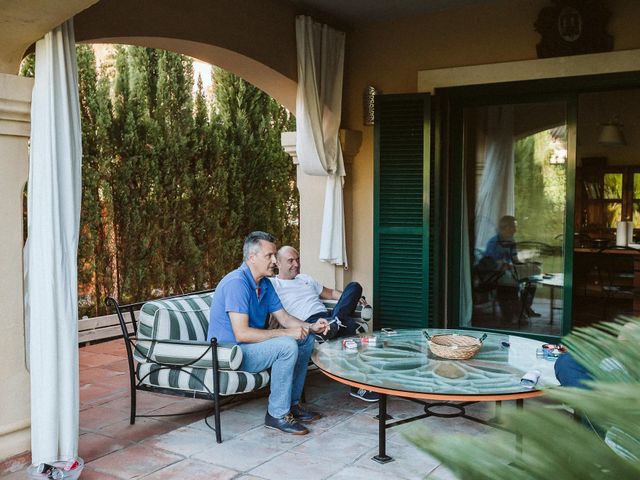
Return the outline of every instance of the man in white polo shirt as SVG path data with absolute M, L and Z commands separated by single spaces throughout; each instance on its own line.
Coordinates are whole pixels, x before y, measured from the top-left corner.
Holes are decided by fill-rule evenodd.
M 278 270 L 278 276 L 269 278 L 275 288 L 280 300 L 287 312 L 296 317 L 309 323 L 314 323 L 323 317 L 330 322 L 335 319 L 330 325 L 330 331 L 322 338 L 329 339 L 339 336 L 348 336 L 355 335 L 358 331 L 359 325 L 351 316 L 359 302 L 366 304 L 362 296 L 362 286 L 356 282 L 349 283 L 343 291 L 327 288 L 308 275 L 300 274 L 300 261 L 299 254 L 296 249 L 290 246 L 283 246 L 277 251 L 276 262 Z M 380 398 L 376 393 L 352 387 L 351 395 L 369 402 L 376 401 Z M 337 300 L 337 303 L 330 314 L 321 300 Z

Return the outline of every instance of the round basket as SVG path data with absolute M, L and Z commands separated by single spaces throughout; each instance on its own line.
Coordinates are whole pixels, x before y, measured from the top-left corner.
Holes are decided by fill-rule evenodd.
M 445 335 L 435 335 L 430 338 L 428 344 L 432 353 L 439 357 L 447 359 L 464 360 L 469 359 L 476 355 L 482 346 L 482 342 L 477 338 L 472 336 L 451 334 Z

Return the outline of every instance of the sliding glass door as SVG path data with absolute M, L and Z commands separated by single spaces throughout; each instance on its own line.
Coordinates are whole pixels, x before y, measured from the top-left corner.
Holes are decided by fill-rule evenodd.
M 565 287 L 570 284 L 570 264 L 565 257 L 566 235 L 572 236 L 571 221 L 567 226 L 568 190 L 569 140 L 568 103 L 564 101 L 543 101 L 532 103 L 511 103 L 484 105 L 468 105 L 461 107 L 461 121 L 462 167 L 459 193 L 460 215 L 459 305 L 458 312 L 460 327 L 506 330 L 545 336 L 560 336 L 564 331 Z

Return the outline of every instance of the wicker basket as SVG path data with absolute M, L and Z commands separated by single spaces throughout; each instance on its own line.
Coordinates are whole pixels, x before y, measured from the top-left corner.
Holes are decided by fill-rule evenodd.
M 432 353 L 437 356 L 446 359 L 465 360 L 474 357 L 482 347 L 482 341 L 476 337 L 464 335 L 450 334 L 445 335 L 435 335 L 429 338 L 428 344 Z

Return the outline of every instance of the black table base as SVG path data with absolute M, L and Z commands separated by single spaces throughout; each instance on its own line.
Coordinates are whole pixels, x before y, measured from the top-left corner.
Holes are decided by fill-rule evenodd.
M 461 417 L 482 424 L 506 431 L 510 431 L 500 424 L 498 412 L 501 402 L 496 400 L 496 416 L 489 420 L 486 420 L 466 414 L 466 407 L 480 402 L 479 401 L 457 402 L 427 402 L 413 398 L 401 397 L 424 406 L 424 413 L 400 420 L 390 421 L 394 418 L 387 413 L 387 394 L 380 394 L 379 407 L 379 411 L 376 417 L 378 419 L 379 447 L 379 453 L 371 459 L 382 464 L 393 461 L 393 458 L 386 454 L 386 430 L 393 427 L 429 417 L 450 418 L 456 418 Z M 514 432 L 516 436 L 516 446 L 518 453 L 522 453 L 522 435 L 518 432 Z M 454 412 L 447 413 L 443 413 L 433 410 L 441 407 L 453 408 Z M 523 398 L 516 400 L 517 409 L 523 408 Z

